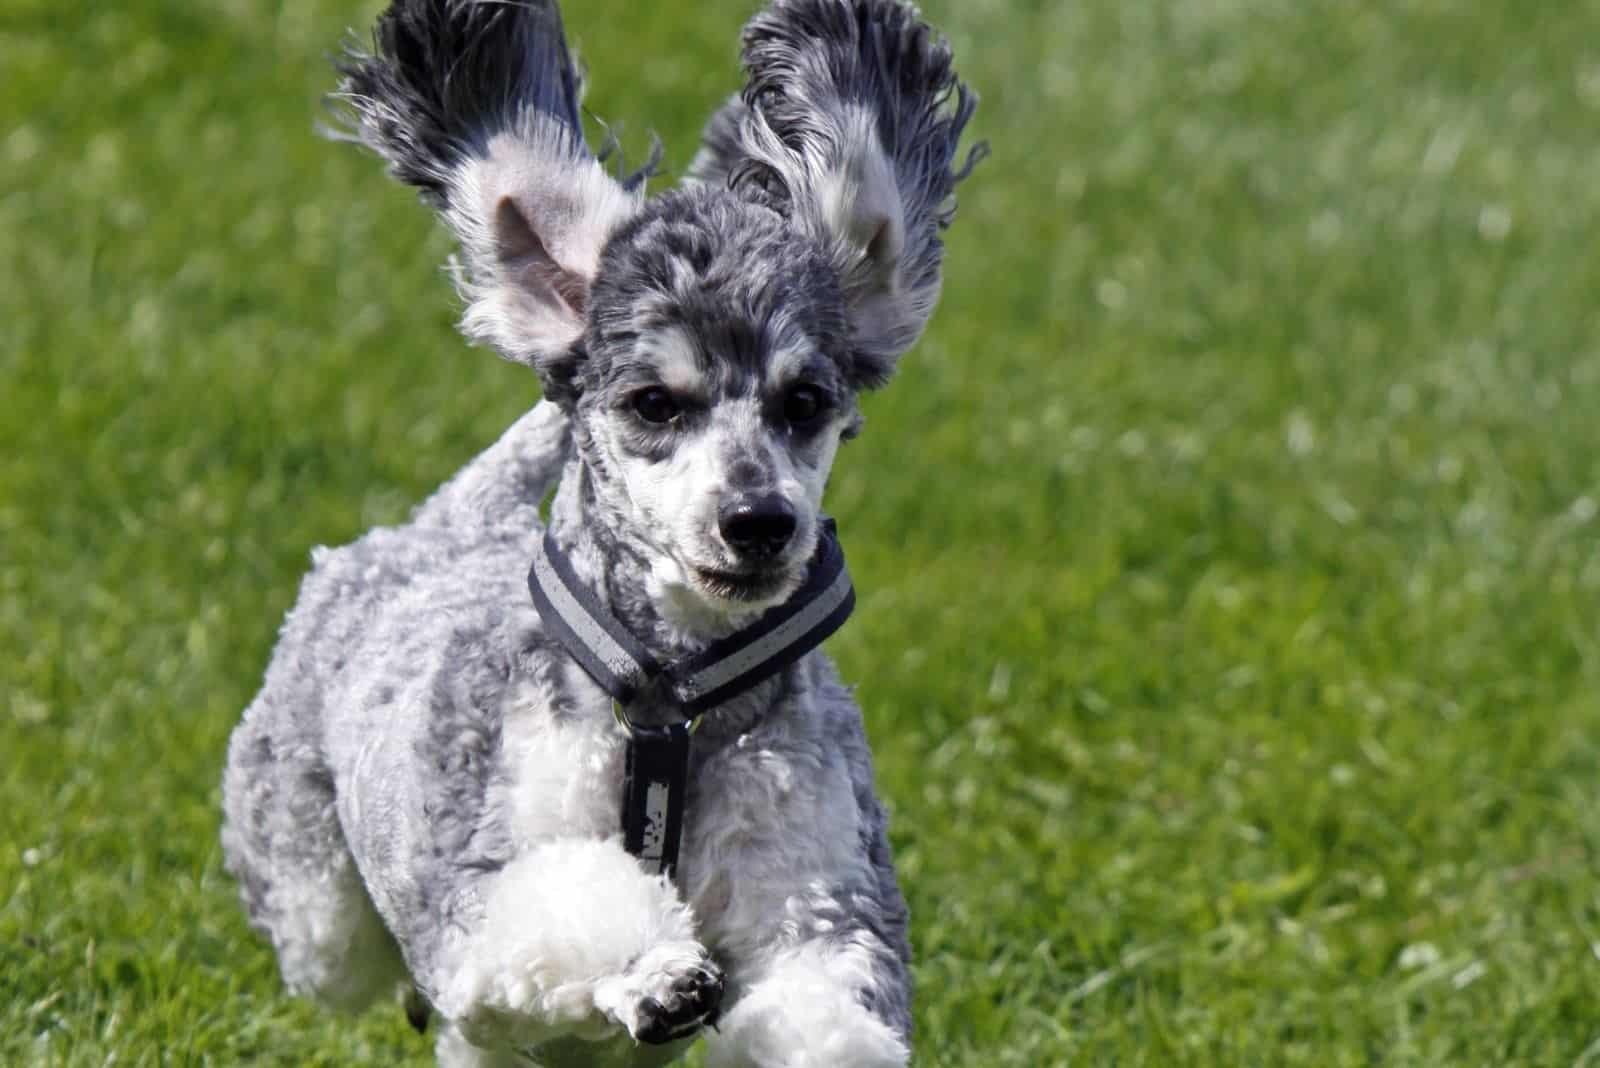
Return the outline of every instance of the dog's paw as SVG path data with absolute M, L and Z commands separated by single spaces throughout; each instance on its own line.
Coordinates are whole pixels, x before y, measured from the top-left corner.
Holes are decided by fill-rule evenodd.
M 717 1020 L 725 984 L 721 970 L 702 946 L 693 941 L 670 942 L 653 948 L 631 963 L 623 974 L 599 981 L 595 991 L 595 1005 L 641 1043 L 663 1044 L 683 1039 Z
M 630 1028 L 630 1033 L 642 1043 L 663 1044 L 691 1035 L 703 1026 L 716 1024 L 724 991 L 724 977 L 715 964 L 707 960 L 686 976 L 679 977 L 663 996 L 647 995 L 637 1006 L 636 1026 Z
M 905 1068 L 911 1054 L 904 1040 L 893 1028 L 864 1008 L 851 989 L 791 976 L 758 984 L 732 1005 L 710 1042 L 706 1061 L 708 1068 Z

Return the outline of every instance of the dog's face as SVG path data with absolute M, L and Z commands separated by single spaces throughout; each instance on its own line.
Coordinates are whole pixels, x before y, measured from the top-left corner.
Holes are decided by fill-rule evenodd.
M 575 371 L 577 441 L 591 478 L 595 518 L 644 555 L 650 564 L 654 595 L 684 611 L 729 616 L 780 603 L 801 583 L 817 542 L 823 492 L 838 444 L 859 424 L 839 283 L 820 252 L 776 214 L 723 193 L 682 193 L 661 197 L 608 241 L 590 297 L 586 335 Z

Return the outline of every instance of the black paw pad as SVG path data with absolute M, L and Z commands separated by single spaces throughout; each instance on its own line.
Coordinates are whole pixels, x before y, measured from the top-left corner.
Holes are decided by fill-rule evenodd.
M 703 1026 L 714 1024 L 720 1015 L 720 1006 L 724 991 L 724 981 L 721 971 L 713 963 L 707 962 L 681 978 L 664 999 L 646 998 L 639 1004 L 636 1037 L 639 1041 L 652 1044 L 662 1044 L 689 1037 Z

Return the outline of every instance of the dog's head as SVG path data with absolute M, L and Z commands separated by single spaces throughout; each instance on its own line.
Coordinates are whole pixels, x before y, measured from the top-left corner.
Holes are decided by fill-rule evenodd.
M 609 238 L 590 290 L 584 339 L 563 369 L 546 368 L 547 388 L 568 398 L 599 518 L 650 560 L 654 577 L 668 595 L 754 607 L 783 599 L 799 584 L 816 543 L 823 491 L 838 443 L 857 426 L 856 393 L 861 386 L 850 355 L 845 305 L 838 282 L 821 251 L 776 213 L 721 190 L 675 192 L 653 200 Z
M 642 174 L 615 180 L 585 147 L 578 116 L 578 84 L 553 1 L 397 0 L 379 21 L 375 54 L 349 57 L 342 90 L 354 113 L 356 132 L 441 211 L 462 241 L 466 332 L 538 371 L 546 395 L 571 412 L 594 515 L 647 559 L 663 593 L 731 612 L 784 599 L 801 581 L 818 536 L 821 499 L 836 447 L 858 427 L 857 393 L 883 383 L 924 326 L 938 294 L 942 249 L 939 232 L 953 216 L 954 155 L 974 102 L 951 70 L 949 53 L 910 7 L 895 0 L 778 0 L 744 31 L 746 89 L 713 118 L 686 187 L 645 201 Z

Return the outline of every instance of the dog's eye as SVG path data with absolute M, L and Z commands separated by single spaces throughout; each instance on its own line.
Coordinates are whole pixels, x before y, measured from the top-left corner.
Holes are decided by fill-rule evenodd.
M 659 387 L 649 387 L 632 394 L 631 403 L 634 413 L 647 422 L 655 424 L 666 424 L 675 419 L 680 413 L 681 409 L 670 393 L 666 389 Z
M 812 422 L 821 414 L 824 406 L 824 397 L 820 389 L 814 386 L 801 384 L 793 387 L 784 396 L 784 418 L 793 425 L 802 425 Z

